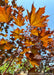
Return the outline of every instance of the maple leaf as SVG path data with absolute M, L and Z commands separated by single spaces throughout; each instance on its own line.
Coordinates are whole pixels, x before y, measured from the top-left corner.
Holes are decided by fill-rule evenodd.
M 21 6 L 16 8 L 19 9 L 17 10 L 23 12 L 25 9 Z
M 8 41 L 2 38 L 0 41 L 0 45 L 6 44 Z
M 13 36 L 15 39 L 15 40 L 23 37 L 22 36 L 20 33 L 23 33 L 23 29 L 19 30 L 21 29 L 18 28 L 13 31 L 10 32 L 13 33 L 9 36 Z
M 34 67 L 35 68 L 31 68 L 29 71 L 28 69 L 28 73 L 32 73 L 30 72 L 35 73 L 35 71 L 36 67 Z
M 47 23 L 47 19 L 46 21 L 47 17 L 50 17 L 48 15 L 44 16 L 41 14 L 44 14 L 45 10 L 45 7 L 41 8 L 39 8 L 39 9 L 36 13 L 35 10 L 36 9 L 33 4 L 32 5 L 32 9 L 30 13 L 29 12 L 27 9 L 28 16 L 31 26 L 42 27 L 46 27 Z
M 47 47 L 48 46 L 48 42 L 54 41 L 52 40 L 54 39 L 48 37 L 50 36 L 54 33 L 50 33 L 46 34 L 48 32 L 44 30 L 46 29 L 44 29 L 41 35 L 43 37 L 40 38 L 43 43 L 43 46 Z
M 13 8 L 17 8 L 17 6 L 15 2 L 15 0 L 12 0 L 12 2 Z
M 22 54 L 23 54 L 31 50 L 30 49 L 30 48 L 25 49 L 27 48 L 25 48 L 22 52 L 19 53 Z
M 10 43 L 6 43 L 3 48 L 4 50 L 7 49 L 5 50 L 9 50 L 15 47 L 14 46 L 14 45 Z
M 31 42 L 33 41 L 26 40 L 23 45 L 28 46 L 34 45 L 35 44 Z
M 33 28 L 31 31 L 31 36 L 32 34 L 38 36 L 38 32 L 37 28 Z
M 15 24 L 19 26 L 23 26 L 25 24 L 24 21 L 25 21 L 24 18 L 23 19 L 21 15 L 18 15 L 16 19 L 14 15 L 13 18 L 15 20 Z
M 11 50 L 9 49 L 14 48 L 14 45 L 8 42 L 10 41 L 3 39 L 1 39 L 0 44 L 1 49 L 0 47 L 0 49 L 6 50 L 4 49 Z
M 51 38 L 47 38 L 47 35 L 46 38 L 44 37 L 41 39 L 43 42 L 43 46 L 47 47 L 48 46 L 48 42 L 50 42 L 54 40 Z M 44 39 L 45 40 L 43 40 L 43 39 Z
M 1 7 L 0 5 L 0 22 L 3 22 L 8 23 L 11 19 L 11 6 L 9 6 L 6 10 L 5 7 Z
M 27 15 L 23 18 L 25 18 L 28 23 L 28 16 Z
M 19 7 L 17 7 L 18 13 L 19 15 L 23 15 L 23 13 L 22 13 L 25 9 L 21 6 Z
M 29 60 L 29 61 L 32 65 L 34 68 L 35 64 L 37 66 L 39 66 L 41 59 L 41 57 L 39 54 L 38 57 L 40 57 L 40 58 L 37 58 L 37 55 L 36 58 L 33 53 L 28 53 L 28 52 L 24 55 L 26 55 Z
M 41 49 L 39 49 L 35 46 L 32 46 L 31 48 L 31 52 L 35 55 L 39 54 L 39 52 L 37 52 Z
M 41 34 L 40 32 L 41 37 L 44 36 L 46 31 L 45 29 L 46 28 L 42 29 Z
M 8 3 L 8 0 L 5 0 L 5 3 Z

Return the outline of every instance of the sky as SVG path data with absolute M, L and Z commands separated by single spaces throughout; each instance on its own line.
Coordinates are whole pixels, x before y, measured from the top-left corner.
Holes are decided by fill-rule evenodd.
M 22 6 L 21 5 L 25 8 L 26 11 L 28 9 L 30 12 L 31 10 L 32 3 L 34 3 L 34 5 L 36 8 L 37 11 L 40 7 L 42 7 L 46 6 L 45 10 L 45 14 L 48 15 L 50 15 L 48 25 L 49 28 L 50 26 L 51 30 L 54 30 L 54 0 L 17 0 L 16 2 L 18 6 Z M 28 13 L 25 11 L 24 14 L 25 15 Z M 11 1 L 13 0 L 8 0 Z

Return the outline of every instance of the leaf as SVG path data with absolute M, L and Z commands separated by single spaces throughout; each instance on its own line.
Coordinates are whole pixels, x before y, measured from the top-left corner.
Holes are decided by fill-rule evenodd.
M 2 38 L 0 41 L 0 45 L 5 44 L 8 42 L 8 41 Z
M 5 3 L 8 3 L 8 0 L 5 0 Z
M 51 38 L 51 35 L 53 35 L 53 30 L 51 33 L 50 28 L 48 28 L 47 32 L 45 28 L 43 28 L 40 32 L 40 37 L 39 37 L 42 42 L 43 42 L 43 46 L 47 47 L 49 42 L 52 42 L 53 40 L 53 38 Z
M 16 5 L 15 0 L 12 0 L 12 2 L 13 8 L 17 8 L 17 3 Z
M 41 38 L 42 43 L 43 41 L 43 46 L 47 47 L 48 46 L 48 42 L 54 41 L 52 40 L 54 39 L 48 37 L 52 34 L 48 34 L 44 36 Z
M 26 40 L 23 45 L 28 46 L 35 45 L 31 42 L 33 41 Z
M 6 3 L 2 0 L 0 0 L 0 6 L 4 6 L 5 4 Z
M 0 5 L 0 22 L 3 22 L 8 23 L 11 19 L 11 6 L 9 6 L 6 10 L 5 7 L 1 7 Z
M 35 55 L 39 54 L 38 50 L 39 52 L 39 50 L 36 46 L 32 46 L 31 48 L 31 52 Z
M 13 33 L 9 36 L 13 36 L 15 39 L 15 40 L 23 37 L 21 36 L 23 35 L 21 35 L 23 33 L 23 29 L 19 30 L 21 29 L 18 28 L 13 31 L 10 32 Z M 20 33 L 21 33 L 21 34 L 20 34 Z
M 44 27 L 44 30 L 43 28 L 40 35 L 43 36 L 44 36 L 46 31 Z
M 31 50 L 30 49 L 30 48 L 25 49 L 27 48 L 25 48 L 22 52 L 19 53 L 22 54 L 23 54 Z
M 38 8 L 40 9 L 36 12 L 35 13 L 35 8 L 33 4 L 32 5 L 32 9 L 30 13 L 29 12 L 27 9 L 28 16 L 31 26 L 42 27 L 46 27 L 47 23 L 47 22 L 46 18 L 50 16 L 47 15 L 45 16 L 41 15 L 44 14 L 45 10 L 45 7 L 41 8 Z
M 0 28 L 0 31 L 2 31 L 2 28 Z
M 1 39 L 0 44 L 1 49 L 0 47 L 0 49 L 6 50 L 5 49 L 9 50 L 15 47 L 14 46 L 11 42 L 7 41 L 9 40 Z
M 28 16 L 26 14 L 25 18 L 28 23 Z
M 15 47 L 14 46 L 14 45 L 10 43 L 6 43 L 3 48 L 4 50 L 7 49 L 5 50 L 9 50 Z
M 27 72 L 32 73 L 30 72 L 35 73 L 35 69 L 37 68 L 33 67 L 35 68 L 32 68 Z
M 29 61 L 32 65 L 34 68 L 35 64 L 37 66 L 39 66 L 41 59 L 42 58 L 37 58 L 36 56 L 36 59 L 33 53 L 28 53 L 28 52 L 24 55 L 26 55 L 29 60 Z M 39 56 L 39 55 L 38 54 L 38 56 Z
M 3 37 L 7 37 L 7 34 L 0 33 L 0 35 L 5 36 Z
M 15 20 L 15 24 L 19 26 L 23 26 L 25 24 L 24 21 L 25 21 L 23 17 L 19 15 L 18 15 L 16 19 L 14 15 L 13 18 Z
M 22 11 L 26 10 L 21 6 L 18 6 L 20 7 L 17 7 L 18 11 L 24 12 Z
M 9 35 L 5 34 L 4 37 L 7 37 Z
M 31 31 L 31 34 L 38 36 L 38 33 L 37 28 L 33 28 Z

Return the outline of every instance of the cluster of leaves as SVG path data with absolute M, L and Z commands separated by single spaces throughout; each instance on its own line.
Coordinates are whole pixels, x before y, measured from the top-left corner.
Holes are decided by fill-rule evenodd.
M 2 38 L 1 40 L 0 38 L 0 66 L 4 65 L 4 62 L 5 64 L 8 60 L 9 61 L 9 65 L 8 66 L 5 70 L 3 74 L 5 74 L 9 67 L 13 61 L 17 64 L 21 64 L 22 62 L 23 57 L 24 59 L 24 53 L 26 57 L 25 58 L 31 63 L 34 68 L 35 68 L 35 64 L 36 66 L 40 66 L 40 62 L 45 59 L 46 60 L 48 60 L 47 56 L 43 56 L 46 58 L 43 58 L 41 54 L 43 51 L 46 55 L 46 51 L 49 51 L 50 53 L 50 57 L 53 57 L 54 55 L 54 42 L 53 37 L 54 39 L 53 35 L 54 37 L 54 31 L 51 31 L 49 27 L 46 31 L 46 29 L 48 20 L 47 18 L 49 17 L 48 15 L 44 16 L 43 14 L 45 13 L 45 7 L 39 8 L 39 9 L 37 12 L 36 9 L 34 6 L 34 4 L 32 4 L 31 12 L 30 13 L 27 9 L 27 15 L 25 16 L 23 16 L 23 13 L 25 9 L 21 6 L 17 6 L 15 2 L 15 0 L 12 1 L 12 5 L 7 4 L 9 3 L 8 0 L 6 0 L 2 2 L 4 2 L 4 4 L 1 4 L 0 9 L 0 33 L 1 31 L 0 35 Z M 12 31 L 10 31 L 11 33 L 9 39 L 9 40 L 3 37 L 7 37 L 8 35 L 8 30 L 11 25 L 12 28 L 15 27 L 16 24 L 17 28 Z M 25 29 L 24 27 L 26 24 L 26 23 L 27 21 L 27 25 Z M 3 31 L 3 29 L 5 31 L 5 35 Z M 2 1 L 2 0 L 0 1 L 1 3 Z M 21 28 L 22 27 L 24 28 Z

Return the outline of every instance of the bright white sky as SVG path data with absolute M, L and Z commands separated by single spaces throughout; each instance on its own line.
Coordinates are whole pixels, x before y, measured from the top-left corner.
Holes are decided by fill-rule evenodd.
M 45 14 L 50 15 L 48 25 L 48 27 L 50 27 L 52 31 L 54 28 L 54 0 L 17 0 L 17 2 L 16 2 L 18 6 L 21 6 L 21 4 L 24 8 L 29 10 L 30 12 L 31 8 L 33 2 L 35 6 L 38 11 L 39 6 L 40 7 L 42 7 L 46 6 L 45 13 Z M 27 14 L 25 10 L 24 15 L 26 15 Z M 13 0 L 8 0 L 11 1 Z

